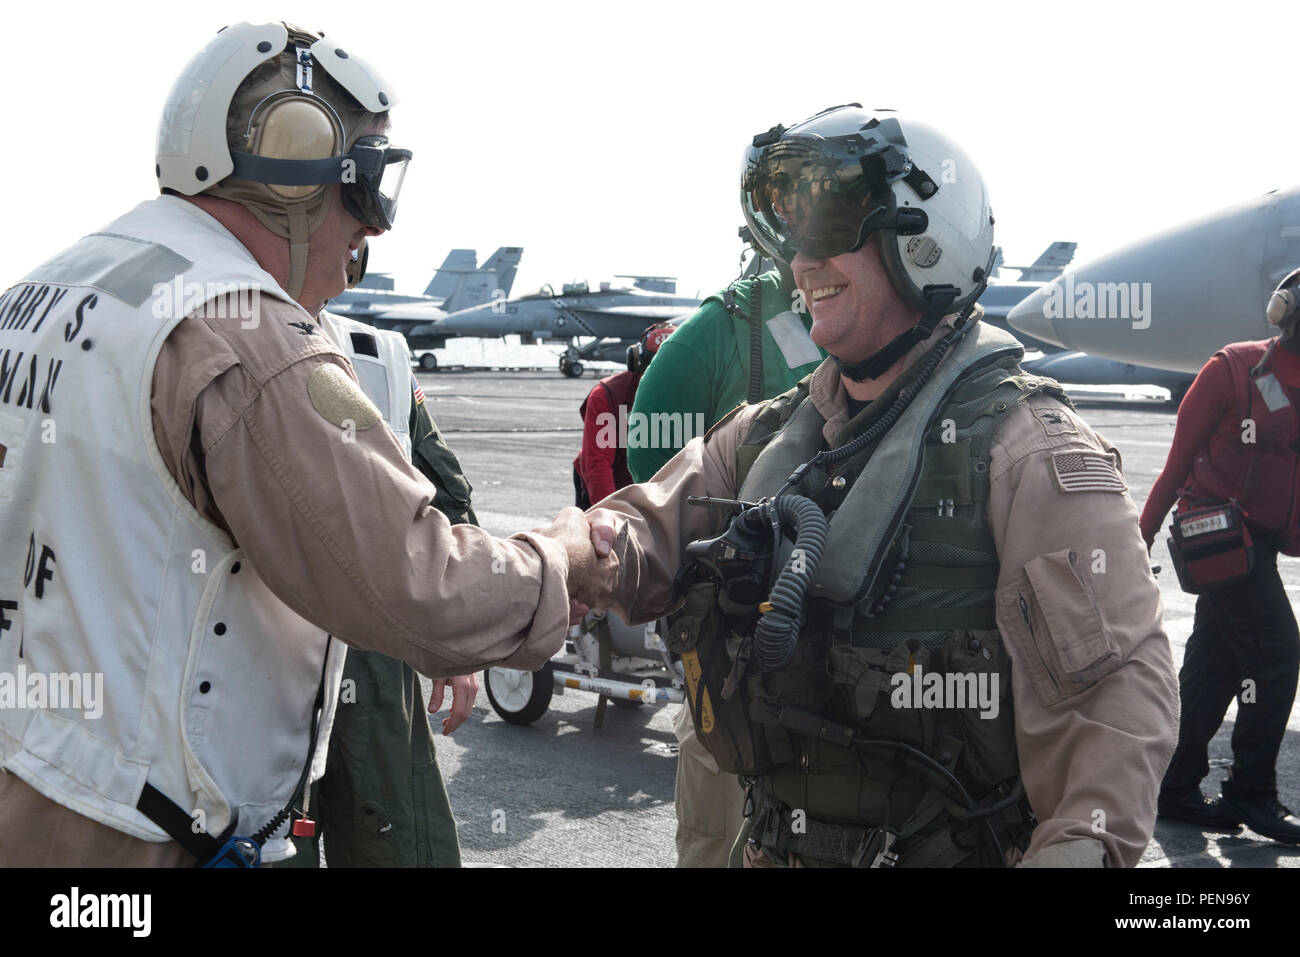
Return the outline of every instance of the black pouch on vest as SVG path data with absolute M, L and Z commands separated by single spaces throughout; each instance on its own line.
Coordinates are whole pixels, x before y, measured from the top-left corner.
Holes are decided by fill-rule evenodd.
M 1193 594 L 1242 581 L 1250 575 L 1254 566 L 1254 546 L 1240 507 L 1234 500 L 1224 504 L 1190 510 L 1184 513 L 1175 512 L 1171 525 L 1172 537 L 1167 540 L 1172 561 L 1183 591 Z
M 869 737 L 898 741 L 927 752 L 933 750 L 935 738 L 934 713 L 924 708 L 920 700 L 912 701 L 912 675 L 921 676 L 931 670 L 931 653 L 918 641 L 910 640 L 901 643 L 892 651 L 841 644 L 833 645 L 829 652 L 827 668 L 832 682 L 831 715 Z
M 684 606 L 670 620 L 666 642 L 669 650 L 681 656 L 686 685 L 686 695 L 697 736 L 724 772 L 748 775 L 764 774 L 774 766 L 762 727 L 753 726 L 747 715 L 746 694 L 743 687 L 728 688 L 729 695 L 724 698 L 724 688 L 734 665 L 730 638 L 723 616 L 716 611 L 717 585 L 704 581 L 686 589 Z
M 1013 670 L 999 631 L 995 630 L 963 630 L 953 632 L 944 644 L 946 671 L 957 674 L 965 698 L 964 707 L 953 708 L 965 747 L 961 756 L 961 765 L 980 792 L 1004 782 L 1014 780 L 1019 772 L 1010 676 Z

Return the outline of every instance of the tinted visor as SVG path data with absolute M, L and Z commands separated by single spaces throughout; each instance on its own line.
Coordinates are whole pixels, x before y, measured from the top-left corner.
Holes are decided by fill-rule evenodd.
M 847 149 L 820 136 L 785 135 L 778 143 L 748 149 L 742 179 L 742 206 L 750 226 L 789 263 L 799 251 L 817 260 L 859 250 L 874 229 L 893 224 L 893 193 L 878 157 Z
M 344 181 L 342 197 L 345 208 L 362 224 L 387 230 L 392 228 L 399 195 L 408 164 L 412 157 L 412 151 L 389 147 L 385 136 L 367 136 L 359 139 L 349 154 L 355 165 L 355 181 Z

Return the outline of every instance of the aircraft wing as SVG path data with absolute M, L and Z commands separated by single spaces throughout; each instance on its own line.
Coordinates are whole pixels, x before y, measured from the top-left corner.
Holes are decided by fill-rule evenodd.
M 348 316 L 360 319 L 375 314 L 376 310 L 371 302 L 359 302 L 355 303 L 331 301 L 328 308 L 330 312 L 339 315 Z
M 388 321 L 428 322 L 446 315 L 446 311 L 433 303 L 414 303 L 412 304 L 395 306 L 378 310 L 373 310 L 369 313 L 374 319 Z
M 694 311 L 698 306 L 620 306 L 595 309 L 570 307 L 571 311 L 587 316 L 610 316 L 631 319 L 644 319 L 650 321 L 658 321 L 676 318 Z
M 557 317 L 556 325 L 570 335 L 631 340 L 640 336 L 644 329 L 655 322 L 689 315 L 697 308 L 697 304 L 683 305 L 665 305 L 633 304 L 600 307 L 595 305 L 566 302 L 563 307 L 563 315 L 569 318 L 566 326 L 562 318 Z

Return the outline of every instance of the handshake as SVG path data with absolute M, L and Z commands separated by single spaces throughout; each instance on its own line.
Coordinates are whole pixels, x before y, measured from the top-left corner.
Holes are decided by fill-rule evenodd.
M 613 514 L 595 511 L 588 516 L 576 507 L 569 507 L 562 510 L 549 525 L 537 527 L 533 531 L 551 538 L 564 547 L 568 557 L 567 585 L 570 598 L 570 624 L 577 623 L 591 609 L 603 610 L 611 603 L 619 582 L 620 562 L 618 555 L 623 549 L 627 533 L 626 523 L 620 533 L 616 533 Z

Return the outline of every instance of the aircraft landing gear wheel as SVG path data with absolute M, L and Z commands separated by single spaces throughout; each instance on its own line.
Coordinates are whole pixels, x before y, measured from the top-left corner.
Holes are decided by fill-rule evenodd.
M 583 375 L 584 367 L 580 361 L 572 361 L 565 367 L 562 370 L 566 376 L 573 378 L 579 378 Z
M 436 356 L 431 352 L 426 352 L 420 356 L 419 362 L 419 366 L 422 371 L 429 372 L 433 372 L 437 370 L 438 364 Z
M 497 667 L 487 669 L 484 673 L 486 690 L 492 707 L 502 719 L 509 723 L 521 725 L 530 725 L 546 712 L 552 699 L 554 690 L 552 663 L 547 662 L 540 670 L 533 672 Z

